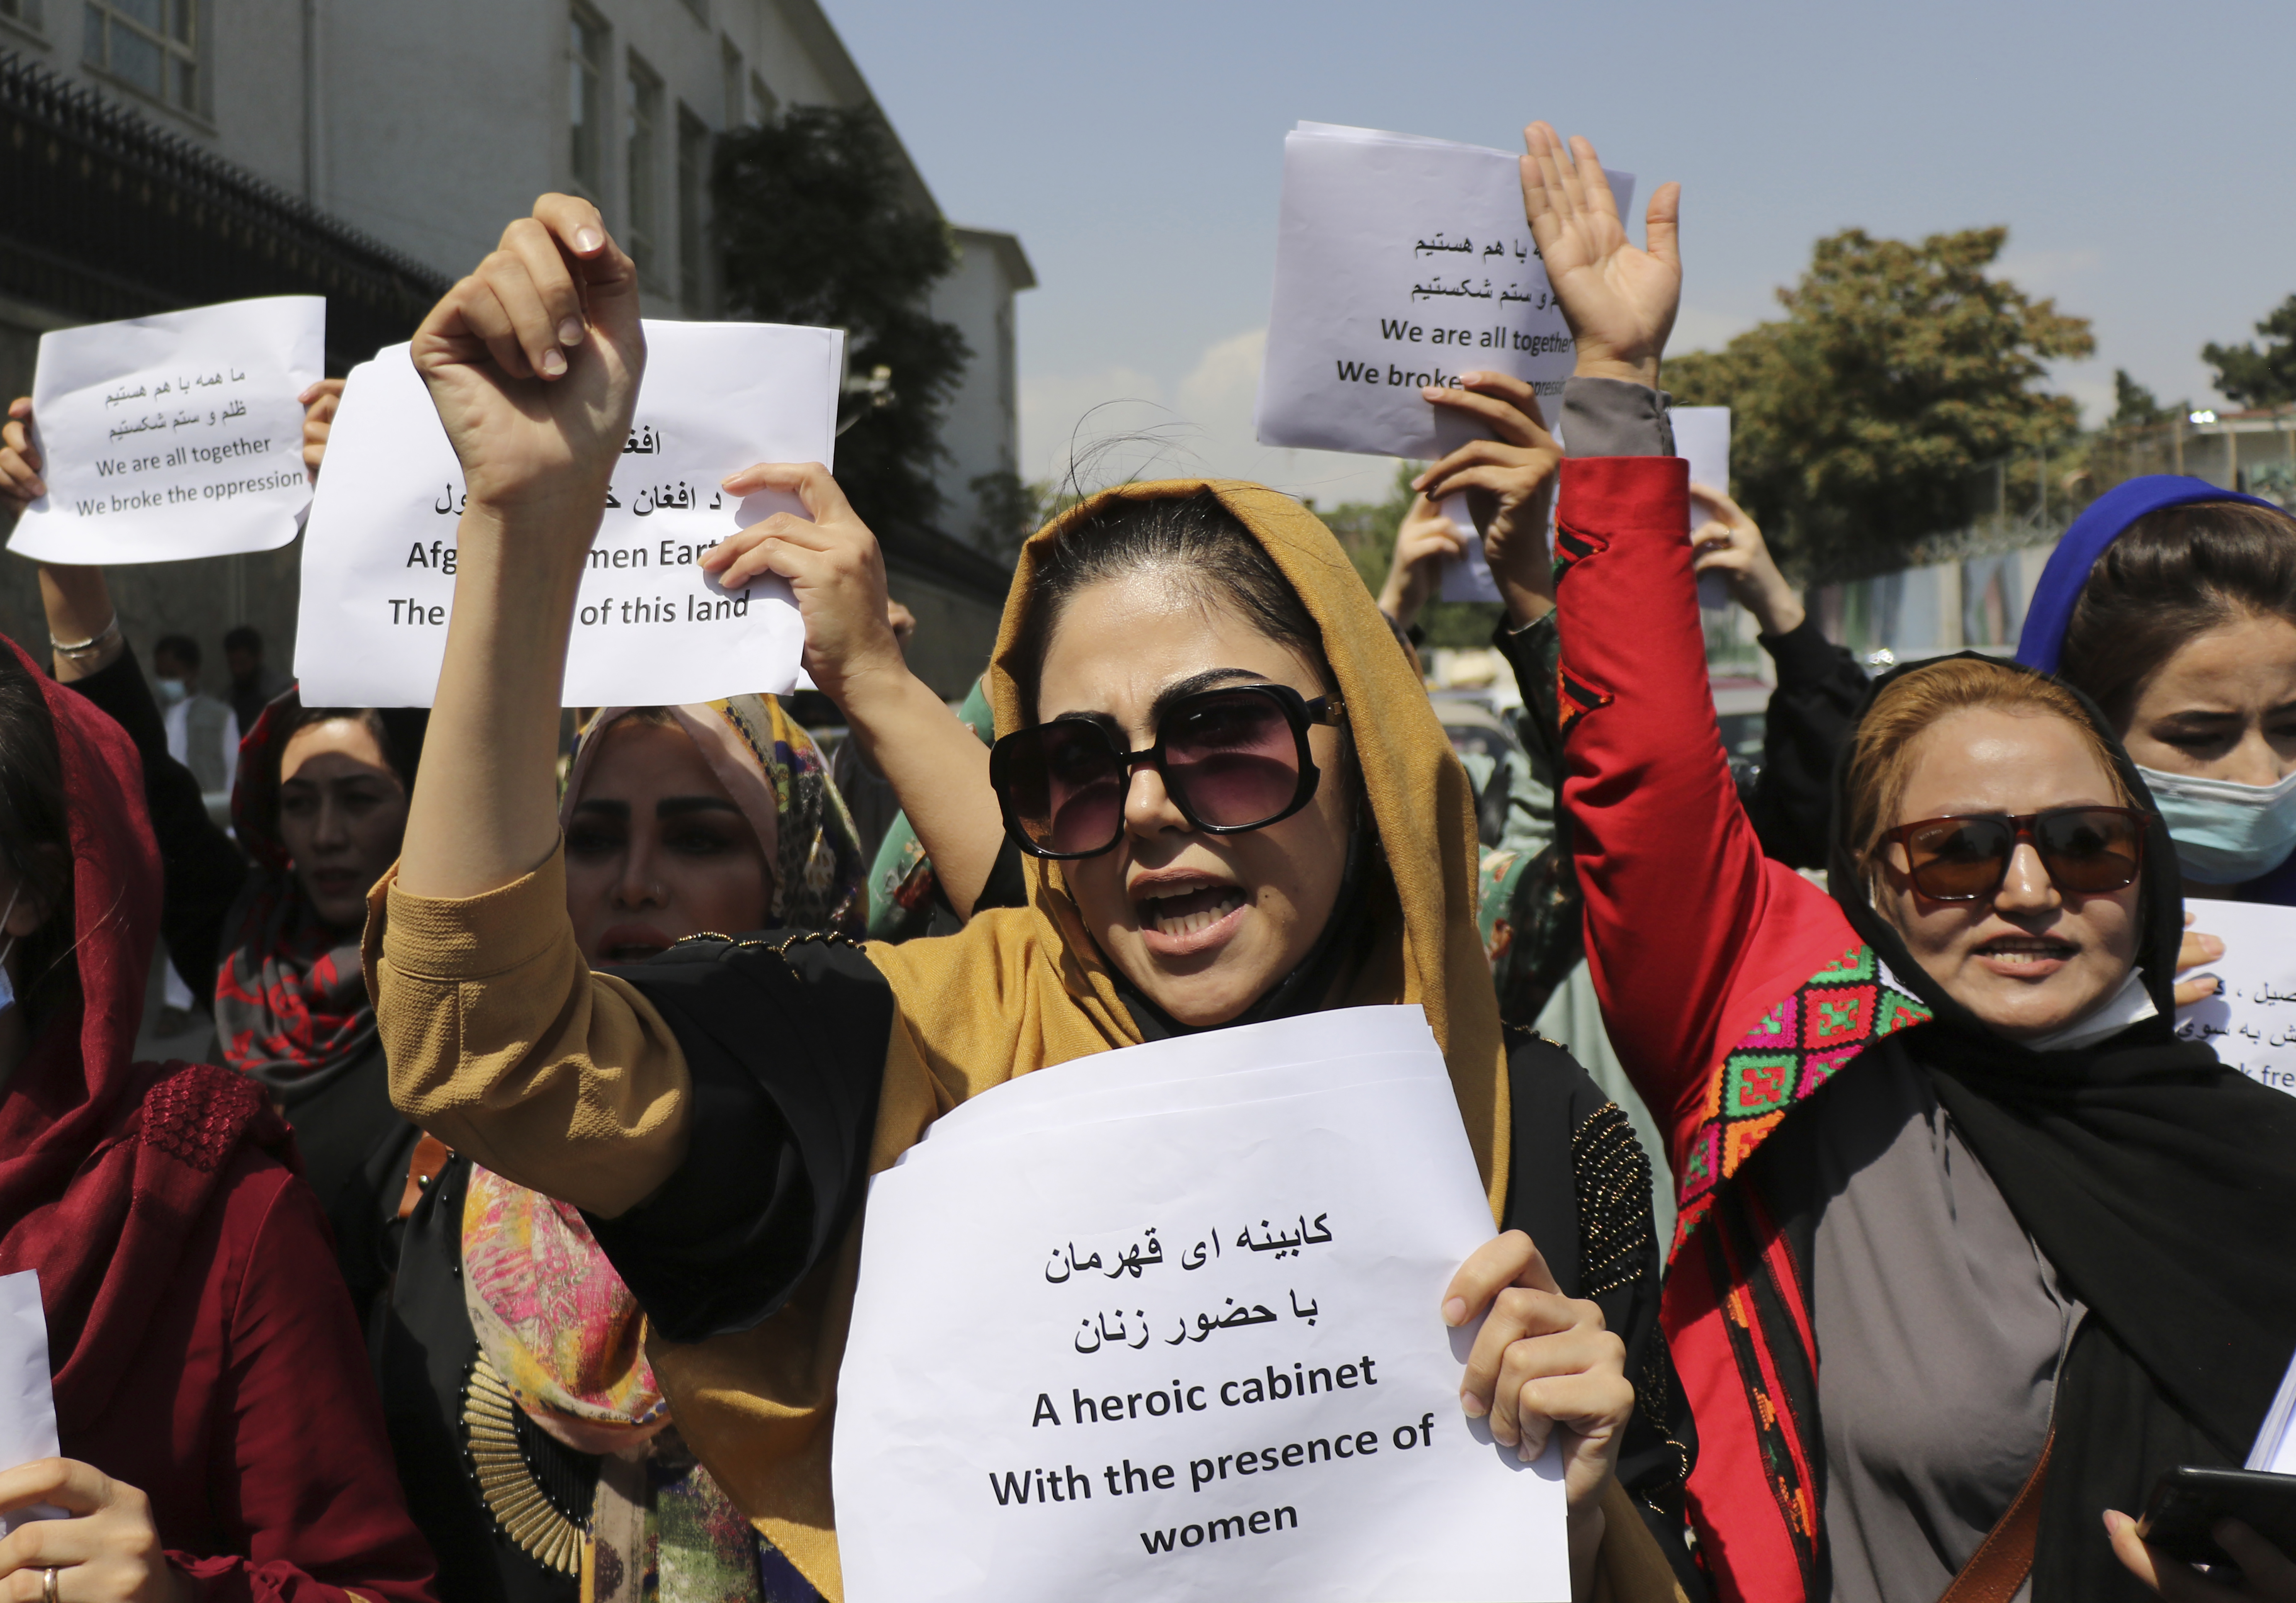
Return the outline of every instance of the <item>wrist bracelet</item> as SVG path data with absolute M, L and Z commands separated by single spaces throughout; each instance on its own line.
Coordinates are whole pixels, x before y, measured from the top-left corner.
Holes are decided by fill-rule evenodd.
M 110 642 L 119 637 L 119 632 L 116 612 L 104 628 L 86 640 L 76 643 L 68 643 L 50 635 L 51 647 L 56 654 L 75 661 L 96 654 Z

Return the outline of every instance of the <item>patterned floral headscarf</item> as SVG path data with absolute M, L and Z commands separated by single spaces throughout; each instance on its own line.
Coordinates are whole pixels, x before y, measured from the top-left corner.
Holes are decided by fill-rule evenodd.
M 822 930 L 860 937 L 865 915 L 865 874 L 857 832 L 842 798 L 830 780 L 824 758 L 806 730 L 771 695 L 744 695 L 665 709 L 695 742 L 701 756 L 755 831 L 774 880 L 768 925 Z M 561 826 L 567 825 L 606 731 L 636 708 L 610 707 L 597 710 L 583 726 L 561 799 Z
M 666 1424 L 669 1415 L 643 1352 L 643 1315 L 574 1209 L 472 1166 L 463 1221 L 465 1298 L 480 1344 L 521 1406 L 554 1435 L 583 1451 L 609 1451 L 643 1441 Z M 754 828 L 773 875 L 769 923 L 860 936 L 865 911 L 864 873 L 856 831 L 816 744 L 772 696 L 748 695 L 668 709 Z M 571 760 L 561 803 L 562 824 L 571 816 L 605 733 L 636 708 L 601 708 L 586 721 Z
M 758 1547 L 739 1512 L 678 1443 L 660 1387 L 644 1355 L 645 1317 L 574 1209 L 472 1165 L 462 1218 L 464 1302 L 482 1352 L 521 1409 L 552 1435 L 581 1451 L 608 1454 L 591 1525 L 593 1592 L 600 1603 L 630 1603 L 677 1591 L 728 1600 L 760 1598 L 760 1576 L 787 1563 Z M 867 906 L 857 834 L 817 746 L 774 697 L 750 695 L 668 708 L 755 831 L 773 879 L 768 924 L 861 936 Z M 568 769 L 561 804 L 562 826 L 570 818 L 606 733 L 635 708 L 600 708 L 586 721 Z M 672 1570 L 679 1581 L 663 1587 L 659 1577 Z

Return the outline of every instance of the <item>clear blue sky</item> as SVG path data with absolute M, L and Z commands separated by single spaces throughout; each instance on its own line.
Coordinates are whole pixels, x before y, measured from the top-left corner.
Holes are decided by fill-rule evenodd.
M 1136 400 L 1094 415 L 1086 433 L 1173 425 L 1183 451 L 1218 471 L 1251 473 L 1328 499 L 1373 488 L 1384 472 L 1370 463 L 1259 450 L 1250 440 L 1250 402 L 1268 307 L 1283 131 L 1300 119 L 1374 126 L 1513 148 L 1532 116 L 1595 139 L 1607 164 L 1636 173 L 1642 196 L 1669 177 L 1685 184 L 1685 308 L 1675 348 L 1710 345 L 1775 312 L 1772 290 L 1797 277 L 1816 237 L 1851 225 L 1894 237 L 2005 223 L 2007 275 L 2095 322 L 2099 356 L 2055 374 L 2095 421 L 2107 410 L 2115 366 L 2170 400 L 2212 401 L 2202 342 L 2238 340 L 2296 285 L 2296 227 L 2280 79 L 2296 47 L 2296 6 L 2276 0 L 2174 6 L 2123 3 L 1607 4 L 1239 0 L 825 0 L 828 12 L 949 216 L 1019 234 L 1042 281 L 1020 304 L 1025 474 L 1055 471 L 1078 418 L 1095 402 Z

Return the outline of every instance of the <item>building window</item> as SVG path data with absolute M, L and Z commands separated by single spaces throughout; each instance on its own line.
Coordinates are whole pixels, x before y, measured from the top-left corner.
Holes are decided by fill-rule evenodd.
M 199 0 L 84 0 L 86 64 L 163 103 L 193 112 L 200 111 L 201 86 L 198 48 Z
M 570 168 L 574 187 L 595 201 L 603 199 L 606 110 L 603 87 L 607 51 L 607 30 L 602 21 L 578 6 L 570 13 Z
M 626 173 L 627 208 L 625 244 L 642 277 L 652 281 L 659 267 L 659 138 L 662 117 L 662 87 L 660 79 L 633 52 L 628 58 L 627 79 Z
M 753 126 L 761 126 L 773 121 L 778 114 L 778 101 L 759 75 L 752 72 L 749 79 L 751 100 L 750 114 L 748 119 Z
M 721 37 L 720 53 L 722 100 L 721 126 L 729 131 L 743 127 L 750 121 L 744 100 L 744 83 L 742 56 L 731 40 Z
M 677 177 L 676 189 L 680 301 L 690 315 L 701 316 L 706 307 L 705 214 L 711 132 L 701 119 L 681 103 L 677 121 Z
M 34 29 L 39 29 L 44 21 L 42 0 L 0 0 L 0 16 L 25 25 Z

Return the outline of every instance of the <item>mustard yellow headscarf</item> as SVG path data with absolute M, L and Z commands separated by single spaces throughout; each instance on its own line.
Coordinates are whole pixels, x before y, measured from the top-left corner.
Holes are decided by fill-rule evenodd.
M 1042 554 L 1071 527 L 1117 503 L 1213 495 L 1267 552 L 1315 621 L 1345 705 L 1366 798 L 1393 881 L 1394 896 L 1370 899 L 1382 925 L 1343 1005 L 1420 1003 L 1443 1051 L 1496 1221 L 1507 1196 L 1508 1086 L 1500 1019 L 1476 923 L 1477 833 L 1472 787 L 1427 697 L 1350 562 L 1329 530 L 1294 498 L 1242 481 L 1187 480 L 1128 485 L 1092 497 L 1041 530 L 1022 548 L 988 681 L 999 735 L 1021 721 L 1013 654 Z M 1055 866 L 1032 859 L 1030 905 L 982 913 L 954 936 L 868 949 L 898 999 L 871 1159 L 873 1173 L 889 1167 L 943 1111 L 1013 1076 L 1141 1041 Z M 753 1330 L 689 1345 L 651 1337 L 648 1349 L 687 1442 L 744 1512 L 828 1599 L 842 1599 L 830 1488 L 831 1418 L 860 1254 L 857 1223 L 837 1259 L 817 1270 L 783 1311 Z

